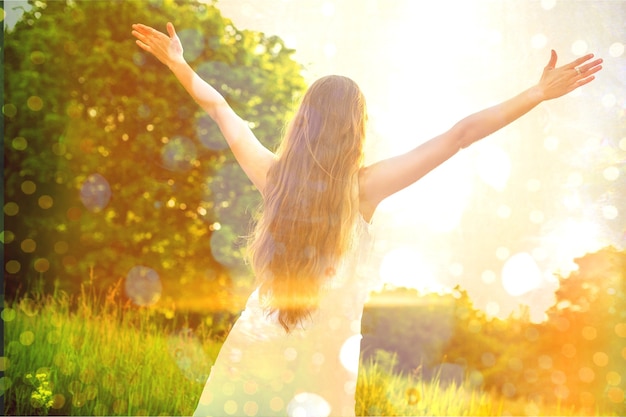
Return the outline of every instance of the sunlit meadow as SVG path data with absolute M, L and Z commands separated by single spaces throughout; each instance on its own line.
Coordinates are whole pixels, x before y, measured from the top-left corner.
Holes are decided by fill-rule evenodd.
M 0 389 L 5 401 L 5 414 L 12 415 L 187 415 L 192 413 L 212 363 L 219 350 L 220 342 L 206 322 L 199 323 L 193 330 L 187 327 L 187 317 L 168 309 L 140 308 L 121 302 L 119 285 L 98 297 L 86 281 L 79 296 L 71 297 L 63 293 L 25 297 L 3 308 L 1 315 L 5 328 L 5 354 L 0 362 L 4 375 L 0 380 Z M 361 366 L 357 388 L 357 415 L 440 416 L 454 415 L 479 416 L 524 415 L 619 415 L 599 408 L 583 411 L 576 408 L 538 402 L 526 398 L 508 399 L 494 392 L 486 392 L 470 378 L 457 382 L 445 381 L 437 375 L 424 379 L 419 368 L 409 373 L 398 373 L 393 370 L 398 361 L 395 354 L 380 350 Z
M 370 121 L 367 162 L 407 150 L 447 128 L 459 118 L 527 87 L 537 79 L 552 47 L 559 51 L 561 63 L 591 51 L 605 59 L 605 68 L 594 83 L 561 100 L 542 105 L 518 123 L 464 151 L 420 183 L 383 203 L 374 219 L 377 241 L 370 271 L 395 288 L 408 287 L 439 295 L 417 299 L 414 293 L 377 301 L 386 312 L 368 321 L 357 391 L 358 415 L 626 415 L 626 321 L 624 299 L 626 224 L 626 156 L 623 1 L 537 0 L 422 2 L 410 0 L 223 0 L 217 3 L 225 19 L 213 8 L 166 0 L 116 2 L 32 1 L 37 10 L 16 26 L 24 2 L 6 1 L 2 4 L 16 32 L 5 32 L 5 188 L 3 241 L 5 289 L 1 317 L 4 328 L 4 352 L 0 358 L 0 392 L 8 415 L 190 415 L 227 331 L 242 306 L 253 279 L 242 264 L 241 241 L 258 196 L 227 154 L 213 124 L 189 101 L 171 75 L 138 51 L 130 38 L 130 25 L 140 20 L 162 28 L 169 18 L 175 21 L 190 60 L 207 77 L 216 77 L 265 142 L 274 140 L 304 83 L 327 73 L 342 73 L 357 80 L 367 96 Z M 434 369 L 443 362 L 461 376 L 451 379 Z M 611 246 L 617 249 L 578 260 L 587 253 Z M 455 288 L 467 289 L 466 299 Z M 417 303 L 416 314 L 406 314 Z

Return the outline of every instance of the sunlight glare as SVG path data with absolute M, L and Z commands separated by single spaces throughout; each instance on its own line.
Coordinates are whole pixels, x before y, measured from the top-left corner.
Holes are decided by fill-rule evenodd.
M 460 154 L 455 158 L 428 175 L 417 183 L 402 192 L 392 196 L 381 203 L 379 207 L 379 212 L 393 213 L 393 224 L 398 225 L 413 225 L 426 228 L 435 233 L 445 233 L 454 231 L 460 223 L 472 194 L 472 176 L 463 174 L 472 171 L 468 154 Z
M 445 287 L 437 281 L 433 266 L 422 258 L 423 257 L 417 249 L 409 246 L 404 246 L 389 251 L 384 257 L 381 263 L 379 271 L 382 281 L 396 287 L 414 288 L 424 293 L 431 292 L 439 292 L 443 291 Z
M 542 274 L 534 259 L 528 253 L 522 252 L 511 256 L 505 263 L 502 269 L 502 284 L 507 293 L 513 296 L 519 296 L 540 287 L 542 282 Z
M 569 218 L 551 226 L 551 228 L 545 231 L 545 236 L 543 239 L 543 245 L 549 254 L 548 258 L 552 264 L 548 268 L 561 274 L 566 275 L 578 269 L 578 265 L 572 260 L 587 253 L 595 252 L 605 245 L 601 236 L 599 226 L 594 222 Z
M 511 172 L 511 162 L 508 153 L 498 146 L 492 143 L 485 142 L 480 144 L 480 149 L 476 158 L 476 170 L 481 180 L 493 188 L 498 191 L 504 191 Z

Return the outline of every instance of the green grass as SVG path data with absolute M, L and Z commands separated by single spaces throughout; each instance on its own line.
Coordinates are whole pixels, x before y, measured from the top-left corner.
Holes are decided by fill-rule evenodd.
M 5 322 L 5 376 L 0 387 L 5 396 L 5 413 L 15 415 L 57 414 L 70 415 L 188 415 L 192 413 L 202 388 L 198 380 L 208 374 L 210 361 L 205 353 L 215 352 L 220 347 L 207 337 L 197 337 L 174 331 L 174 323 L 155 310 L 143 310 L 117 304 L 113 290 L 106 299 L 97 302 L 84 294 L 75 302 L 64 296 L 49 297 L 36 300 L 25 298 L 3 310 L 2 316 Z M 200 340 L 206 340 L 206 346 L 201 345 Z M 204 359 L 204 363 L 198 363 L 198 359 Z
M 404 376 L 392 373 L 382 367 L 379 363 L 373 361 L 361 367 L 357 389 L 357 401 L 356 414 L 364 416 L 370 415 L 401 416 L 491 416 L 502 415 L 502 400 L 495 400 L 486 393 L 466 386 L 460 386 L 454 383 L 442 384 L 440 379 L 436 377 L 432 380 L 427 382 L 412 376 Z
M 179 318 L 171 311 L 120 305 L 117 286 L 101 298 L 84 290 L 75 300 L 63 294 L 45 297 L 24 298 L 4 308 L 1 315 L 5 330 L 5 354 L 0 360 L 0 370 L 5 374 L 0 379 L 0 395 L 4 395 L 5 415 L 190 415 L 194 409 L 213 360 L 221 344 L 212 340 L 209 326 L 204 322 L 192 332 L 185 329 L 185 318 Z M 357 389 L 357 415 L 463 416 L 530 415 L 577 415 L 575 411 L 518 400 L 514 402 L 471 388 L 469 384 L 442 384 L 440 380 L 424 381 L 415 376 L 393 374 L 384 361 L 362 364 Z

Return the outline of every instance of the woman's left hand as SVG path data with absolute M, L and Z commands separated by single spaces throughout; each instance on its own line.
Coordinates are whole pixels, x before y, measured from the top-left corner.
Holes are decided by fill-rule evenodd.
M 544 69 L 542 76 L 537 86 L 541 91 L 544 100 L 550 100 L 564 95 L 594 80 L 594 74 L 602 69 L 602 59 L 598 59 L 588 62 L 595 56 L 592 54 L 588 54 L 577 59 L 561 67 L 556 68 L 557 56 L 556 52 L 552 49 L 550 61 Z
M 139 47 L 155 56 L 160 61 L 164 64 L 169 67 L 176 63 L 181 63 L 185 62 L 183 55 L 183 47 L 172 23 L 167 22 L 167 31 L 169 36 L 151 27 L 141 24 L 133 24 L 132 27 L 133 28 L 132 35 L 137 38 L 136 43 Z

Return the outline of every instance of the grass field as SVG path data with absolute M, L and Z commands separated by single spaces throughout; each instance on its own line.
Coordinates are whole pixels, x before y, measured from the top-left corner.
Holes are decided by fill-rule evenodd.
M 6 305 L 1 314 L 5 327 L 4 354 L 0 360 L 0 370 L 5 374 L 0 379 L 0 392 L 4 397 L 5 415 L 152 415 L 190 415 L 194 409 L 213 360 L 221 344 L 212 340 L 209 325 L 201 324 L 192 331 L 187 329 L 185 318 L 177 317 L 173 312 L 154 309 L 141 309 L 128 305 L 121 305 L 118 299 L 118 288 L 114 288 L 100 297 L 85 290 L 74 300 L 64 294 L 37 298 L 22 298 L 11 305 Z M 499 398 L 488 393 L 453 384 L 443 386 L 438 380 L 424 381 L 416 377 L 393 374 L 384 364 L 375 361 L 362 365 L 357 388 L 357 415 L 469 416 L 524 415 L 578 415 L 576 411 L 522 401 L 515 402 Z

